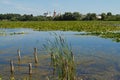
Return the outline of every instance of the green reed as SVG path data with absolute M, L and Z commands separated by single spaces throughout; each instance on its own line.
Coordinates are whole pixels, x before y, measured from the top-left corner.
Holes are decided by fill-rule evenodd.
M 75 80 L 76 76 L 76 69 L 75 65 L 74 56 L 72 52 L 71 46 L 69 46 L 67 42 L 64 38 L 63 36 L 59 36 L 55 34 L 55 37 L 53 41 L 48 40 L 47 44 L 44 44 L 44 48 L 50 53 L 51 57 L 51 66 L 53 70 L 53 75 L 52 80 L 54 79 L 55 80 Z
M 2 80 L 2 76 L 0 74 L 0 80 Z

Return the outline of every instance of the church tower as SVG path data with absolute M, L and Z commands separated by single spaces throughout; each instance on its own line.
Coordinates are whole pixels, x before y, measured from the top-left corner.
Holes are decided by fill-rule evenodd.
M 54 9 L 53 16 L 54 18 L 56 15 L 56 11 Z

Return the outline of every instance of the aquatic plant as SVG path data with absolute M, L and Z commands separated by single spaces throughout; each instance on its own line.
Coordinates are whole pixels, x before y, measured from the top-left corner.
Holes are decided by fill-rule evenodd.
M 4 36 L 7 35 L 5 31 L 6 30 L 0 29 L 0 36 Z
M 71 46 L 69 46 L 67 42 L 63 37 L 64 36 L 58 36 L 56 33 L 55 36 L 54 41 L 52 41 L 48 40 L 47 44 L 42 45 L 44 46 L 44 50 L 45 48 L 51 56 L 51 66 L 53 71 L 53 75 L 52 80 L 54 79 L 55 80 L 76 80 L 76 69 L 75 65 L 74 56 L 72 51 Z M 50 78 L 51 80 L 51 77 Z
M 93 31 L 95 32 L 90 32 L 86 33 L 88 32 L 81 34 L 75 34 L 78 35 L 90 35 L 99 36 L 103 38 L 109 38 L 113 40 L 113 41 L 120 42 L 120 32 L 113 32 L 115 31 L 107 32 L 99 32 Z
M 0 74 L 0 80 L 2 80 L 2 76 Z
M 100 32 L 113 31 L 120 30 L 120 26 L 115 24 L 120 24 L 120 21 L 25 21 L 27 22 L 17 21 L 16 22 L 14 21 L 15 22 L 9 21 L 1 21 L 0 24 L 0 28 L 32 28 L 32 29 L 41 31 L 42 30 L 58 30 L 69 31 L 67 30 L 76 31 L 82 31 L 91 32 L 93 31 Z

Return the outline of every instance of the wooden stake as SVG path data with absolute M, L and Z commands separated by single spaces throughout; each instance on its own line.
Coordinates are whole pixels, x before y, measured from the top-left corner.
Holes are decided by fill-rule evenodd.
M 73 62 L 74 60 L 74 56 L 72 52 L 71 51 L 71 55 Z
M 10 69 L 12 75 L 13 73 L 14 75 L 14 67 L 13 62 L 14 61 L 10 60 L 10 67 L 11 71 Z
M 29 75 L 32 75 L 32 63 L 29 63 Z
M 35 63 L 38 63 L 37 51 L 37 48 L 34 48 L 34 55 Z
M 10 76 L 10 80 L 15 80 L 14 74 L 11 74 Z
M 21 59 L 20 49 L 17 50 L 18 56 L 18 60 L 20 63 Z

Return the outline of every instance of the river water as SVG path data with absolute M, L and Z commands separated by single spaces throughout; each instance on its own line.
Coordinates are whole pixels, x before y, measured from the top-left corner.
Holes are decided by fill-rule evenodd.
M 44 49 L 43 51 L 42 48 L 43 44 L 46 43 L 47 39 L 52 40 L 50 41 L 54 40 L 54 35 L 50 35 L 55 33 L 63 36 L 72 47 L 72 50 L 75 56 L 76 65 L 77 69 L 76 71 L 78 79 L 79 80 L 81 77 L 84 78 L 91 80 L 108 80 L 112 79 L 115 80 L 119 80 L 120 78 L 120 43 L 115 42 L 110 39 L 108 39 L 102 38 L 98 36 L 84 35 L 75 35 L 77 34 L 86 33 L 84 32 L 63 31 L 35 31 L 31 29 L 27 29 L 21 28 L 19 29 L 0 29 L 1 33 L 0 34 L 0 75 L 2 76 L 3 80 L 7 80 L 11 77 L 10 72 L 10 68 L 9 64 L 10 60 L 13 60 L 14 61 L 15 69 L 15 73 L 14 75 L 16 79 L 23 79 L 28 77 L 28 63 L 33 63 L 33 73 L 34 73 L 32 77 L 36 80 L 41 79 L 45 80 L 48 75 L 50 75 L 49 62 L 50 64 L 49 58 L 49 54 L 45 53 Z M 37 67 L 37 69 L 34 65 L 33 56 L 33 49 L 36 48 L 38 49 L 38 54 L 40 62 L 38 63 L 40 63 Z M 20 49 L 21 51 L 22 61 L 24 61 L 20 64 L 18 64 L 17 57 L 17 49 Z

